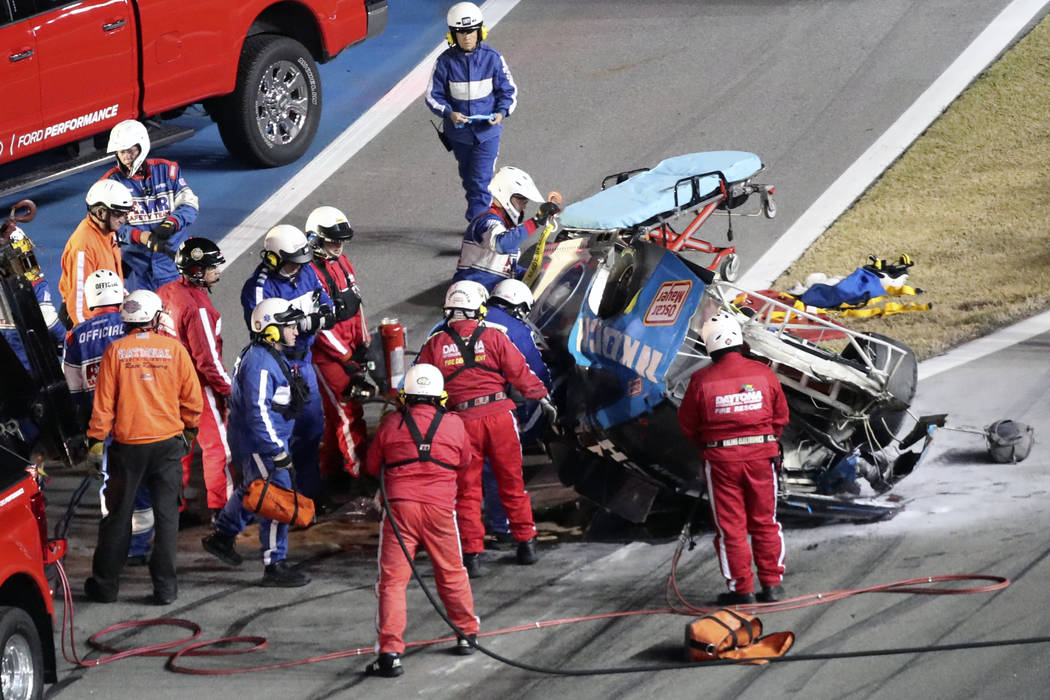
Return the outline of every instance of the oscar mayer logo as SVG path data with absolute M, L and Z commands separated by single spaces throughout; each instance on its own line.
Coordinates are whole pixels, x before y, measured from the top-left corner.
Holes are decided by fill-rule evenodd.
M 663 282 L 649 306 L 643 319 L 644 325 L 648 326 L 671 325 L 675 323 L 679 316 L 692 287 L 692 281 L 684 280 Z

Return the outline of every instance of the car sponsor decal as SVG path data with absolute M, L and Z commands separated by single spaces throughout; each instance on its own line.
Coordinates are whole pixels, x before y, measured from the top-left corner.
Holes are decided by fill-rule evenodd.
M 684 306 L 692 286 L 692 281 L 687 280 L 665 281 L 658 289 L 643 318 L 644 326 L 673 325 L 677 320 Z
M 20 134 L 12 134 L 9 152 L 12 156 L 18 149 L 30 147 L 52 138 L 60 136 L 70 131 L 74 131 L 90 125 L 116 117 L 119 112 L 119 104 L 115 104 L 73 118 L 52 124 L 44 128 Z

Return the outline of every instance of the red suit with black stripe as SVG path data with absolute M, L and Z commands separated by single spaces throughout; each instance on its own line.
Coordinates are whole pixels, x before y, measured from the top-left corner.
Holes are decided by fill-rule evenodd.
M 377 648 L 380 653 L 404 653 L 403 635 L 407 617 L 405 591 L 411 575 L 411 568 L 389 521 L 390 515 L 394 518 L 409 553 L 413 558 L 421 545 L 426 550 L 432 563 L 437 589 L 450 619 L 466 634 L 476 634 L 479 628 L 468 577 L 462 561 L 455 511 L 458 472 L 464 471 L 472 461 L 472 450 L 461 419 L 456 415 L 426 404 L 414 404 L 399 412 L 389 414 L 381 422 L 367 456 L 367 472 L 377 477 L 383 469 L 383 479 L 391 514 L 384 516 L 379 545 L 379 575 L 376 587 L 378 602 L 377 628 L 378 640 Z
M 231 456 L 226 433 L 226 404 L 231 391 L 231 380 L 224 367 L 222 357 L 221 318 L 211 302 L 207 288 L 190 283 L 184 276 L 160 287 L 157 292 L 173 322 L 173 333 L 188 350 L 200 381 L 204 403 L 197 442 L 201 448 L 207 508 L 221 510 L 233 491 L 234 485 L 230 468 Z M 182 459 L 184 485 L 189 480 L 192 451 Z
M 784 544 L 780 525 L 776 518 L 776 472 L 779 450 L 777 442 L 789 419 L 788 406 L 778 379 L 771 369 L 763 363 L 744 357 L 737 348 L 714 352 L 716 361 L 693 374 L 678 412 L 679 424 L 684 435 L 700 448 L 704 459 L 709 499 L 715 527 L 714 545 L 721 570 L 730 591 L 745 594 L 755 590 L 751 567 L 752 551 L 761 586 L 770 587 L 780 584 L 784 571 Z M 750 444 L 720 444 L 726 441 L 732 443 L 742 439 Z
M 361 403 L 343 397 L 351 378 L 346 368 L 355 366 L 350 357 L 359 349 L 368 346 L 369 336 L 353 268 L 345 254 L 333 259 L 316 254 L 312 263 L 322 284 L 335 304 L 338 321 L 331 329 L 319 331 L 313 345 L 313 362 L 318 379 L 325 419 L 325 424 L 320 453 L 320 468 L 322 477 L 329 478 L 345 470 L 355 477 L 360 476 L 365 454 L 367 428 Z
M 417 361 L 435 365 L 443 374 L 449 404 L 463 419 L 475 452 L 470 468 L 460 472 L 457 497 L 457 510 L 464 553 L 481 553 L 484 547 L 484 526 L 481 519 L 482 471 L 485 458 L 489 459 L 498 485 L 499 495 L 509 520 L 511 534 L 517 542 L 525 542 L 536 535 L 529 494 L 524 490 L 521 447 L 515 414 L 515 403 L 506 396 L 508 382 L 526 398 L 539 400 L 547 395 L 546 387 L 530 369 L 523 355 L 502 331 L 481 325 L 474 344 L 474 366 L 467 364 L 453 334 L 462 342 L 472 337 L 479 328 L 477 320 L 453 320 L 426 340 Z

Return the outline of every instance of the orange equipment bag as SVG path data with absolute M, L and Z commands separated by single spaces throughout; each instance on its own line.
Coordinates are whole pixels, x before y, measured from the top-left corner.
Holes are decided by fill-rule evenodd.
M 756 616 L 727 608 L 720 608 L 686 625 L 685 630 L 686 658 L 690 661 L 706 661 L 718 659 L 745 659 L 783 656 L 793 644 L 795 635 L 791 632 L 780 632 L 762 637 L 762 623 Z M 757 660 L 752 663 L 769 663 L 762 660 Z
M 293 489 L 287 489 L 260 478 L 253 481 L 249 486 L 242 499 L 243 505 L 250 511 L 274 521 L 299 527 L 306 527 L 314 521 L 315 506 L 312 500 Z

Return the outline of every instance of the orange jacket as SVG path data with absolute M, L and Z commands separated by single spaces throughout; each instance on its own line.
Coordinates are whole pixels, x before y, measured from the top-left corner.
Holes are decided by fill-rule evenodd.
M 105 233 L 96 226 L 88 215 L 80 223 L 67 242 L 61 258 L 61 276 L 59 282 L 59 291 L 74 325 L 94 316 L 96 312 L 88 309 L 84 293 L 84 287 L 87 277 L 98 269 L 110 269 L 123 279 L 121 250 L 118 245 L 115 233 Z
M 151 332 L 139 331 L 115 341 L 108 346 L 103 355 L 98 375 L 88 436 L 102 441 L 112 432 L 114 440 L 126 444 L 152 443 L 171 438 L 181 433 L 184 429 L 198 426 L 203 405 L 199 380 L 189 354 L 177 339 Z

